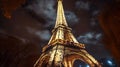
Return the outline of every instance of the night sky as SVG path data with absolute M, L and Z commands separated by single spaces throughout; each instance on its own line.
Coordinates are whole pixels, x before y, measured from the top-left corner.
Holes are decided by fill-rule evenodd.
M 24 0 L 18 1 L 18 5 L 17 2 L 17 0 L 13 0 L 10 2 L 6 2 L 2 0 L 1 2 L 0 16 L 0 41 L 0 67 L 32 67 L 35 62 L 39 57 L 41 53 L 42 47 L 47 44 L 49 39 L 51 36 L 51 32 L 54 26 L 56 18 L 57 0 Z M 109 51 L 104 46 L 104 44 L 102 40 L 104 36 L 104 33 L 101 27 L 99 22 L 99 18 L 98 18 L 101 12 L 106 9 L 106 7 L 108 4 L 113 2 L 113 0 L 63 0 L 63 4 L 67 21 L 70 28 L 71 27 L 72 28 L 72 32 L 78 41 L 85 44 L 86 48 L 87 51 L 99 61 L 102 63 L 106 61 L 107 60 L 111 60 L 112 58 L 112 63 L 114 59 Z

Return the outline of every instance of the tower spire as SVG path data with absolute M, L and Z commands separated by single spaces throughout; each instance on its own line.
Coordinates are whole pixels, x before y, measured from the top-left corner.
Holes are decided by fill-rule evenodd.
M 68 26 L 67 22 L 66 21 L 65 14 L 64 16 L 64 11 L 62 3 L 62 0 L 58 0 L 58 4 L 57 15 L 55 27 L 56 28 L 60 25 Z
M 71 28 L 69 28 L 66 20 L 63 7 L 62 2 L 62 0 L 58 0 L 58 5 L 57 14 L 56 23 L 54 28 L 52 32 L 52 35 L 49 41 L 48 46 L 46 46 L 44 50 L 49 47 L 55 45 L 56 45 L 56 43 L 62 44 L 68 46 L 75 46 L 80 48 L 84 48 L 84 44 L 79 43 L 76 39 L 71 32 Z

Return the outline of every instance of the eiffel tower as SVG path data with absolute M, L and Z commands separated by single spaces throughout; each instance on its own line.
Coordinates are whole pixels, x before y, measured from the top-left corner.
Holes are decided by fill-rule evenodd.
M 79 43 L 73 35 L 71 31 L 72 29 L 69 27 L 68 26 L 64 13 L 62 2 L 62 0 L 58 0 L 58 5 L 57 14 L 56 23 L 54 29 L 52 31 L 52 35 L 48 43 L 48 44 L 43 47 L 42 53 L 40 57 L 36 62 L 34 65 L 34 67 L 75 67 L 74 64 L 76 60 L 82 61 L 83 62 L 89 65 L 89 67 L 102 67 L 100 63 L 91 56 L 85 49 L 85 45 L 81 43 Z

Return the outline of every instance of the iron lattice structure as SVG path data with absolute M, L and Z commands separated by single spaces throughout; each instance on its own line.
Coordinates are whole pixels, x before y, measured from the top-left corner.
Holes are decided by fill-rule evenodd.
M 81 43 L 78 42 L 71 32 L 72 29 L 68 27 L 64 13 L 62 2 L 62 0 L 58 0 L 58 5 L 57 14 L 56 23 L 54 29 L 53 28 L 51 39 L 50 39 L 48 44 L 47 45 L 43 47 L 42 53 L 40 57 L 35 64 L 34 67 L 75 67 L 73 66 L 75 61 L 77 60 L 81 60 L 82 62 L 86 63 L 91 67 L 101 67 L 100 63 L 91 56 L 85 49 L 85 45 Z

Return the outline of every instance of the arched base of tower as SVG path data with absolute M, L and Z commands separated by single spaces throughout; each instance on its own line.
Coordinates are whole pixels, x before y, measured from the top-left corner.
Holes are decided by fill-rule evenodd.
M 39 59 L 36 63 L 34 67 L 76 67 L 74 66 L 76 61 L 81 61 L 81 63 L 87 63 L 85 64 L 89 65 L 89 67 L 103 67 L 99 64 L 101 63 L 96 62 L 98 61 L 94 59 L 86 50 L 82 49 L 75 49 L 71 47 L 66 47 L 62 45 L 57 45 L 55 46 L 51 49 L 50 50 L 45 52 L 41 55 Z

